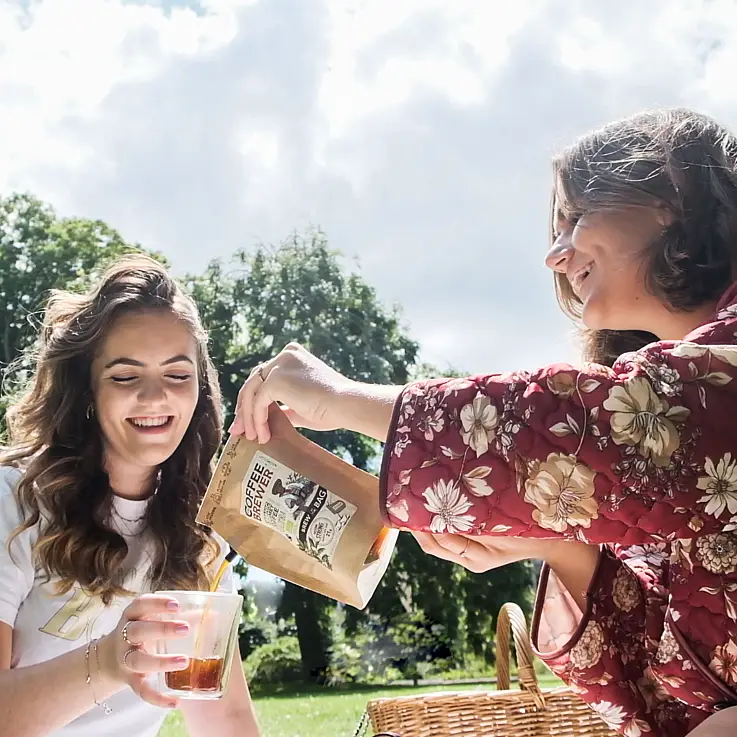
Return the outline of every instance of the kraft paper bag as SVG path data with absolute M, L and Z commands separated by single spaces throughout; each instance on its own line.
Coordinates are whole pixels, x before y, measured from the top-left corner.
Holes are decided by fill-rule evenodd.
M 250 564 L 300 586 L 361 609 L 367 605 L 390 562 L 399 531 L 384 527 L 379 510 L 378 478 L 352 466 L 298 433 L 280 409 L 274 406 L 270 412 L 269 423 L 272 437 L 267 444 L 260 445 L 241 436 L 231 436 L 222 454 L 197 516 L 197 522 L 215 530 Z

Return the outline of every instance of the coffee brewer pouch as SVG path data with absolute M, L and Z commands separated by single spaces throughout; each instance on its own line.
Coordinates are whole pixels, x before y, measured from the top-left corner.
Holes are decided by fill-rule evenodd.
M 384 527 L 379 509 L 378 478 L 354 467 L 297 432 L 280 409 L 273 405 L 268 419 L 272 437 L 267 444 L 260 445 L 241 436 L 231 436 L 221 456 L 198 513 L 196 521 L 218 532 L 250 564 L 300 586 L 361 609 L 367 605 L 388 566 L 399 531 Z

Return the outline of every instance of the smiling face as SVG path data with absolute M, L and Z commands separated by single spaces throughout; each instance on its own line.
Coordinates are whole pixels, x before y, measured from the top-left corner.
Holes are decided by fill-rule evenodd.
M 104 339 L 92 365 L 92 386 L 96 417 L 102 432 L 106 469 L 112 478 L 147 478 L 175 452 L 186 432 L 198 402 L 197 344 L 186 324 L 170 311 L 162 309 L 125 314 L 116 319 Z
M 587 328 L 617 330 L 646 330 L 655 333 L 655 326 L 662 322 L 664 303 L 646 289 L 646 275 L 648 264 L 648 248 L 661 234 L 665 225 L 663 213 L 657 209 L 634 206 L 620 208 L 616 211 L 603 211 L 568 217 L 556 202 L 553 212 L 553 229 L 554 241 L 546 257 L 546 265 L 566 278 L 573 292 L 582 305 L 582 319 Z

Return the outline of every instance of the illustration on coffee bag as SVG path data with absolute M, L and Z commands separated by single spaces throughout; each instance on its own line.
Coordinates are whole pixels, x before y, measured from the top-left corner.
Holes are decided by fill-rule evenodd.
M 258 450 L 254 455 L 243 481 L 241 511 L 243 515 L 278 532 L 301 550 L 317 560 L 328 569 L 332 569 L 333 556 L 346 526 L 356 511 L 356 507 L 306 477 L 296 472 Z

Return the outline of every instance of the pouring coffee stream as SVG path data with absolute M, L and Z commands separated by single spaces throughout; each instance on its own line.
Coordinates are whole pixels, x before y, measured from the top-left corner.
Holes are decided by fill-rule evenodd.
M 210 591 L 214 593 L 217 589 L 224 574 L 227 569 L 229 564 L 238 556 L 238 552 L 231 547 L 220 566 L 216 574 L 210 587 Z
M 220 680 L 223 665 L 222 660 L 209 658 L 205 659 L 197 656 L 201 651 L 201 639 L 205 628 L 211 602 L 206 601 L 199 628 L 196 636 L 194 650 L 194 656 L 184 671 L 175 671 L 167 674 L 167 682 L 170 688 L 190 688 L 200 690 L 214 690 Z M 229 551 L 220 565 L 210 585 L 209 591 L 212 593 L 217 591 L 220 582 L 228 567 L 239 554 L 231 547 Z

